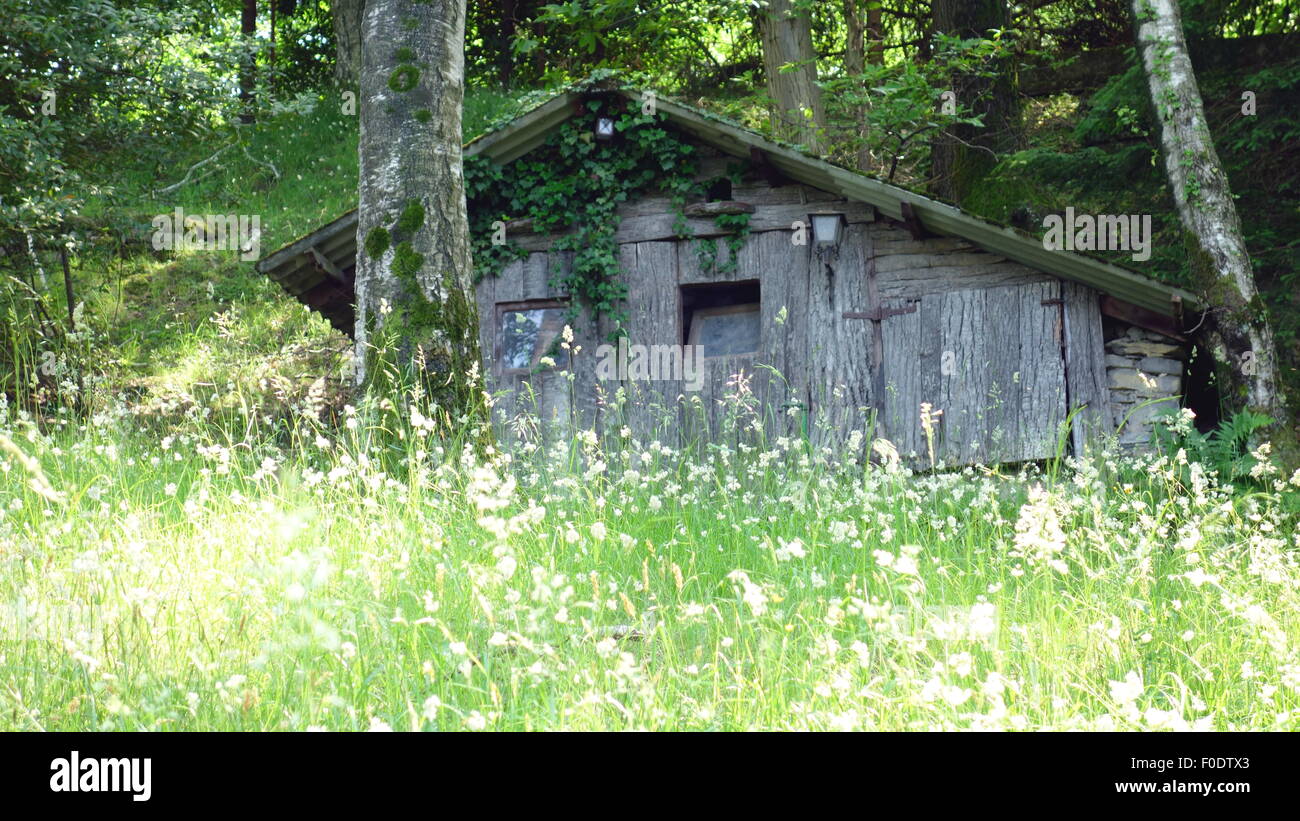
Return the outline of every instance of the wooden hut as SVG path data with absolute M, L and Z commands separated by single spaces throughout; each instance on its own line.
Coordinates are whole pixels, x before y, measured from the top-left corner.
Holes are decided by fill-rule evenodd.
M 731 438 L 760 426 L 768 436 L 806 436 L 842 447 L 855 429 L 892 441 L 903 455 L 928 453 L 947 464 L 1014 462 L 1052 457 L 1061 441 L 1078 450 L 1090 436 L 1116 434 L 1129 446 L 1147 442 L 1151 417 L 1178 406 L 1188 357 L 1181 316 L 1196 307 L 1193 295 L 1089 256 L 1046 248 L 1042 241 L 902 188 L 839 167 L 687 106 L 661 99 L 656 102 L 661 122 L 697 146 L 701 175 L 740 160 L 748 169 L 728 193 L 687 206 L 685 235 L 668 196 L 652 191 L 619 207 L 619 274 L 627 286 L 624 353 L 612 341 L 610 319 L 583 312 L 573 326 L 578 356 L 555 355 L 554 338 L 563 331 L 569 296 L 551 284 L 570 254 L 554 248 L 556 237 L 509 226 L 523 257 L 476 284 L 485 369 L 501 421 L 526 410 L 558 430 L 629 428 L 644 441 Z M 262 259 L 257 267 L 349 335 L 352 330 L 357 217 L 354 211 Z M 507 164 L 526 156 L 582 111 L 592 92 L 574 92 L 559 96 L 468 144 L 465 155 Z M 699 241 L 715 241 L 727 253 L 716 213 L 748 213 L 750 230 L 733 266 L 706 265 L 698 252 Z M 601 91 L 639 104 L 637 91 Z M 922 406 L 931 409 L 927 431 Z

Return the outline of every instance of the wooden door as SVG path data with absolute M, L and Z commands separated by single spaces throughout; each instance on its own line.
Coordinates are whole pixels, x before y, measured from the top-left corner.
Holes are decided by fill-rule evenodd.
M 884 318 L 884 394 L 882 398 L 882 434 L 922 467 L 930 466 L 929 445 L 922 424 L 921 403 L 929 403 L 937 415 L 932 416 L 934 462 L 946 465 L 1011 462 L 1048 458 L 1054 454 L 1066 414 L 1066 384 L 1061 342 L 1063 332 L 1060 282 L 1053 280 L 1000 287 L 978 288 L 927 294 L 915 300 L 916 310 Z

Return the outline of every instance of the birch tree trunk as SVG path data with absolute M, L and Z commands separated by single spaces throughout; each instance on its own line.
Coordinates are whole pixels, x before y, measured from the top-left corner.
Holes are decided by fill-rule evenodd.
M 359 83 L 362 55 L 361 35 L 365 0 L 331 0 L 330 6 L 332 15 L 336 49 L 336 61 L 334 71 L 335 80 L 341 86 L 347 88 L 356 88 Z
M 367 0 L 364 21 L 360 117 L 356 343 L 358 383 L 372 386 L 381 362 L 393 361 L 399 368 L 414 367 L 435 401 L 455 415 L 482 408 L 482 394 L 469 375 L 480 368 L 477 307 L 472 294 L 470 249 L 463 178 L 461 113 L 464 79 L 463 47 L 465 0 Z
M 766 9 L 760 9 L 758 20 L 763 47 L 763 58 L 768 92 L 775 104 L 773 119 L 774 131 L 780 139 L 802 145 L 809 153 L 820 154 L 826 149 L 822 135 L 827 122 L 820 89 L 817 85 L 817 72 L 811 32 L 811 22 L 806 11 L 796 10 L 794 0 L 768 0 Z M 794 64 L 794 69 L 783 72 L 781 67 Z
M 1296 421 L 1281 392 L 1278 360 L 1266 309 L 1259 296 L 1230 188 L 1213 143 L 1186 45 L 1177 0 L 1133 0 L 1138 44 L 1152 101 L 1161 129 L 1161 145 L 1173 197 L 1185 232 L 1193 281 L 1208 309 L 1199 328 L 1200 341 L 1213 358 L 1221 400 L 1230 411 L 1246 409 L 1272 417 L 1277 423 L 1269 433 L 1287 461 L 1296 461 Z

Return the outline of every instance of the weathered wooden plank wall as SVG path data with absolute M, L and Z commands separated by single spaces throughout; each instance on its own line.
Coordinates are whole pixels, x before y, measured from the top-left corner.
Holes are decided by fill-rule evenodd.
M 871 389 L 873 368 L 872 331 L 869 321 L 843 318 L 844 312 L 863 312 L 869 308 L 867 260 L 872 256 L 872 233 L 866 224 L 848 225 L 837 253 L 819 256 L 814 248 L 809 254 L 807 325 L 809 336 L 806 364 L 809 380 L 813 440 L 819 444 L 843 444 L 853 429 L 866 431 L 872 405 Z
M 723 358 L 702 359 L 703 381 L 700 390 L 687 396 L 683 406 L 682 425 L 682 443 L 720 442 L 724 441 L 722 424 L 727 393 L 727 381 L 734 373 L 753 370 L 753 356 L 734 356 Z M 729 252 L 725 240 L 715 239 L 677 242 L 677 285 L 685 286 L 736 281 L 740 278 L 751 279 L 756 270 L 756 259 L 761 256 L 760 243 L 750 241 L 738 256 L 736 270 L 719 270 L 718 262 L 727 260 Z M 686 343 L 684 321 L 680 305 L 674 326 L 677 342 Z M 711 246 L 713 265 L 707 267 L 701 257 L 700 242 L 708 242 Z
M 1070 412 L 1077 412 L 1072 423 L 1072 446 L 1075 454 L 1083 453 L 1088 443 L 1114 431 L 1110 422 L 1103 325 L 1099 305 L 1100 295 L 1092 289 L 1078 283 L 1064 282 L 1062 286 L 1067 357 L 1066 362 Z
M 666 364 L 648 347 L 679 344 L 678 318 L 679 306 L 675 273 L 679 265 L 679 243 L 670 241 L 623 244 L 620 248 L 620 269 L 628 290 L 625 329 L 628 345 L 645 346 L 645 356 L 658 359 L 657 365 Z M 610 417 L 607 425 L 627 426 L 643 441 L 657 440 L 676 443 L 681 426 L 677 397 L 682 393 L 682 381 L 669 368 L 666 374 L 661 366 L 660 378 L 654 381 L 634 379 L 632 373 L 617 382 L 623 389 L 627 402 Z M 615 329 L 609 317 L 601 317 L 602 341 L 607 341 Z M 606 390 L 616 389 L 615 385 L 607 382 Z
M 939 237 L 915 238 L 900 226 L 886 221 L 873 226 L 879 287 L 884 304 L 917 300 L 918 312 L 885 319 L 886 383 L 881 430 L 904 452 L 928 457 L 927 439 L 921 425 L 920 404 L 925 401 L 942 414 L 933 419 L 936 459 L 951 464 L 1044 458 L 1053 452 L 1058 426 L 1064 417 L 1065 371 L 1061 354 L 1061 306 L 1049 301 L 1061 299 L 1060 280 L 977 248 L 962 239 Z
M 756 272 L 760 278 L 761 298 L 761 350 L 753 366 L 753 391 L 766 431 L 773 436 L 792 436 L 801 431 L 802 414 L 808 400 L 802 359 L 807 343 L 806 305 L 808 284 L 806 277 L 800 276 L 794 259 L 789 256 L 790 238 L 785 232 L 774 231 L 759 234 L 751 238 L 743 254 L 746 270 Z M 800 368 L 792 367 L 792 363 L 800 363 Z
M 929 445 L 922 423 L 921 404 L 928 403 L 942 414 L 931 417 L 936 461 L 949 465 L 1041 459 L 1052 455 L 1058 429 L 1065 416 L 1064 367 L 1057 335 L 1059 308 L 1042 302 L 1056 299 L 1060 283 L 1052 280 L 1015 286 L 955 290 L 923 295 L 915 312 L 885 319 L 885 356 L 886 388 L 881 433 L 895 443 L 901 453 L 928 465 Z
M 965 240 L 947 237 L 929 237 L 919 240 L 915 239 L 901 226 L 889 221 L 880 221 L 873 226 L 873 243 L 883 299 L 913 298 L 960 288 L 964 289 L 1045 281 L 1049 276 L 1003 257 L 980 250 Z
M 485 387 L 491 392 L 499 388 L 497 381 L 495 344 L 497 323 L 496 314 L 496 284 L 499 280 L 499 276 L 484 276 L 474 285 L 479 319 L 479 338 L 480 352 L 483 359 L 482 373 Z M 494 406 L 494 417 L 498 410 Z
M 698 244 L 712 241 L 716 260 L 725 261 L 729 250 L 712 220 L 694 220 L 699 239 L 682 240 L 672 237 L 672 207 L 665 198 L 648 197 L 625 205 L 619 235 L 621 272 L 628 289 L 626 331 L 629 345 L 684 345 L 683 285 L 757 281 L 761 294 L 761 345 L 757 354 L 704 360 L 706 373 L 701 391 L 689 394 L 683 379 L 601 381 L 597 376 L 598 349 L 615 329 L 609 318 L 579 322 L 575 344 L 583 350 L 568 365 L 574 379 L 557 372 L 516 379 L 514 387 L 533 386 L 543 418 L 566 436 L 577 427 L 615 432 L 626 423 L 638 438 L 680 445 L 696 441 L 742 441 L 747 420 L 740 404 L 758 408 L 767 437 L 809 435 L 815 444 L 838 446 L 856 429 L 890 438 L 903 454 L 926 455 L 919 405 L 926 401 L 943 414 L 936 417 L 936 458 L 948 465 L 1047 458 L 1054 453 L 1059 429 L 1070 409 L 1083 406 L 1082 417 L 1099 432 L 1107 429 L 1104 349 L 1096 294 L 950 237 L 915 238 L 899 223 L 875 220 L 873 210 L 805 185 L 774 185 L 757 178 L 733 187 L 732 198 L 755 205 L 750 235 L 733 270 L 702 264 Z M 547 252 L 556 237 L 524 234 L 522 245 L 535 251 L 478 286 L 482 344 L 492 385 L 503 388 L 494 360 L 498 303 L 561 297 L 548 283 L 569 257 Z M 844 238 L 836 254 L 820 259 L 811 245 L 794 245 L 790 224 L 828 206 L 848 214 Z M 913 310 L 880 319 L 881 357 L 877 362 L 872 319 L 843 317 L 879 308 Z M 525 410 L 518 399 L 506 396 L 499 402 L 499 418 Z M 613 398 L 621 388 L 624 399 L 616 408 Z M 1073 444 L 1082 446 L 1082 429 Z
M 513 419 L 524 410 L 527 403 L 528 390 L 521 391 L 520 380 L 512 376 L 508 378 L 501 373 L 499 365 L 500 350 L 498 343 L 501 331 L 501 318 L 496 308 L 496 304 L 522 301 L 524 291 L 524 259 L 509 263 L 493 281 L 493 307 L 487 315 L 480 314 L 480 323 L 489 325 L 491 333 L 487 346 L 482 350 L 486 356 L 490 351 L 493 359 L 488 372 L 492 377 L 489 390 L 498 397 L 495 409 L 498 419 Z
M 878 433 L 892 442 L 903 456 L 924 453 L 925 447 L 919 420 L 920 402 L 929 401 L 922 383 L 920 357 L 924 355 L 925 335 L 922 330 L 922 319 L 926 306 L 919 303 L 916 311 L 889 317 L 882 322 L 884 342 L 882 394 L 878 399 Z
M 1064 349 L 1064 330 L 1061 303 L 1061 284 L 1058 280 L 1019 287 L 1021 322 L 1019 369 L 1018 396 L 1018 410 L 1016 448 L 1008 451 L 1008 457 L 998 461 L 1019 461 L 1054 456 L 1065 433 L 1063 426 L 1067 414 Z
M 534 415 L 548 434 L 567 435 L 574 426 L 591 427 L 596 421 L 593 359 L 596 346 L 596 330 L 590 322 L 578 321 L 571 349 L 580 347 L 584 353 L 571 361 L 563 350 L 556 355 L 560 369 L 525 375 L 503 375 L 500 369 L 498 343 L 502 320 L 497 309 L 498 304 L 538 300 L 558 300 L 564 295 L 550 284 L 556 272 L 564 270 L 571 262 L 571 251 L 534 252 L 506 266 L 497 277 L 483 277 L 475 286 L 480 320 L 480 343 L 487 385 L 494 398 L 493 416 L 498 424 L 508 427 L 522 414 Z M 571 370 L 575 377 L 572 385 L 563 370 Z

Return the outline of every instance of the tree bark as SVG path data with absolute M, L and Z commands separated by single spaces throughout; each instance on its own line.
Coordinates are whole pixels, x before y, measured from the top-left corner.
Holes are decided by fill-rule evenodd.
M 335 81 L 343 88 L 357 88 L 359 83 L 362 56 L 361 35 L 365 0 L 331 0 L 331 10 L 336 48 L 336 60 L 334 70 Z
M 1296 463 L 1296 417 L 1282 394 L 1278 360 L 1266 309 L 1257 292 L 1252 268 L 1227 178 L 1215 150 L 1185 40 L 1177 0 L 1134 0 L 1137 41 L 1161 134 L 1161 146 L 1173 198 L 1184 228 L 1193 282 L 1208 308 L 1199 328 L 1199 340 L 1213 358 L 1221 402 L 1231 411 L 1248 410 L 1269 416 L 1276 421 L 1269 434 L 1287 462 Z
M 806 12 L 796 12 L 793 0 L 768 0 L 767 9 L 759 11 L 758 21 L 763 47 L 764 66 L 768 92 L 774 102 L 773 122 L 774 132 L 780 139 L 801 145 L 809 152 L 820 155 L 825 149 L 823 135 L 826 124 L 826 116 L 817 79 L 816 58 L 811 35 L 811 22 Z M 796 67 L 783 73 L 780 67 L 792 64 Z
M 864 71 L 866 62 L 865 47 L 865 40 L 866 24 L 861 14 L 859 7 L 861 0 L 844 0 L 844 14 L 846 26 L 845 59 L 844 59 L 846 71 L 851 75 L 858 75 Z
M 934 142 L 931 152 L 933 189 L 938 196 L 962 204 L 997 162 L 997 155 L 1018 148 L 1019 113 L 1013 64 L 1006 61 L 997 67 L 999 73 L 993 78 L 959 75 L 952 78 L 952 89 L 959 105 L 966 105 L 975 114 L 983 114 L 984 128 L 965 125 L 952 126 Z M 935 30 L 964 38 L 988 37 L 990 29 L 1008 27 L 1008 14 L 1005 0 L 933 0 Z
M 464 39 L 465 0 L 368 0 L 363 23 L 359 157 L 360 165 L 355 339 L 358 383 L 373 387 L 384 362 L 417 373 L 435 401 L 454 416 L 482 413 L 482 392 L 470 374 L 480 369 L 477 304 L 472 294 L 471 260 L 462 165 L 461 111 L 464 89 Z
M 240 120 L 244 123 L 252 123 L 255 119 L 255 103 L 256 57 L 253 49 L 256 35 L 257 7 L 257 0 L 243 0 L 241 11 L 241 35 L 248 52 L 244 59 L 239 79 L 241 107 Z
M 844 0 L 844 15 L 846 24 L 845 69 L 851 77 L 862 75 L 869 64 L 879 64 L 883 62 L 882 8 L 876 3 L 867 8 L 865 20 L 862 15 L 864 0 Z M 870 111 L 866 105 L 857 108 L 855 115 L 859 125 L 858 137 L 862 142 L 856 153 L 856 166 L 859 171 L 870 172 L 876 167 L 876 161 L 867 142 L 870 130 Z M 868 89 L 862 88 L 864 94 Z
M 869 7 L 866 28 L 866 39 L 868 43 L 867 62 L 873 64 L 882 64 L 884 60 L 884 54 L 883 9 L 878 3 Z
M 850 77 L 858 77 L 864 73 L 867 61 L 866 56 L 866 22 L 861 15 L 859 7 L 861 0 L 844 0 L 844 14 L 846 26 L 845 55 L 844 61 L 846 71 Z M 874 163 L 867 140 L 869 135 L 868 110 L 866 106 L 860 106 L 852 113 L 858 123 L 858 137 L 862 142 L 855 153 L 857 171 L 868 172 L 872 170 Z M 873 10 L 878 16 L 879 8 Z

